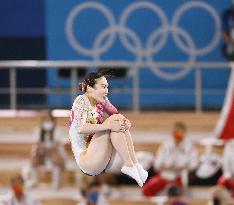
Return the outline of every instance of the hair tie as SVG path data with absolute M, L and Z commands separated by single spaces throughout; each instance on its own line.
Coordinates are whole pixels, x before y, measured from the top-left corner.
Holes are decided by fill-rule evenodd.
M 81 84 L 81 91 L 84 92 L 85 92 L 86 86 L 86 85 L 83 81 Z
M 80 83 L 79 84 L 79 90 L 83 91 L 81 92 L 86 92 L 87 84 L 84 82 Z

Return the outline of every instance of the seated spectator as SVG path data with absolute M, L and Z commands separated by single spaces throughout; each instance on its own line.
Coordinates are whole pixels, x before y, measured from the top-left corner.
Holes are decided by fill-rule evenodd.
M 233 158 L 234 152 L 234 140 L 231 140 L 226 143 L 224 150 L 222 163 L 223 175 L 219 178 L 218 183 L 218 184 L 223 186 L 230 190 L 231 193 L 234 198 L 234 156 Z
M 181 187 L 175 186 L 173 185 L 168 188 L 167 193 L 168 198 L 167 205 L 187 205 L 186 199 L 184 198 L 183 197 L 182 191 Z
M 42 165 L 45 166 L 50 169 L 52 168 L 53 169 L 52 180 L 52 187 L 56 189 L 60 188 L 60 176 L 61 172 L 64 168 L 65 164 L 66 153 L 62 142 L 61 141 L 61 134 L 57 132 L 55 132 L 56 128 L 56 122 L 50 111 L 42 120 L 39 133 L 40 133 L 39 138 L 37 144 L 33 147 L 32 154 L 32 160 L 31 165 L 32 163 L 31 174 L 31 179 L 27 180 L 27 184 L 29 187 L 32 186 L 36 185 L 36 184 L 38 180 L 38 170 Z
M 191 173 L 189 177 L 190 181 L 189 185 L 216 185 L 218 180 L 222 174 L 222 154 L 219 153 L 214 149 L 223 147 L 223 142 L 217 139 L 207 139 L 202 142 L 200 140 L 199 145 L 203 145 L 203 148 L 205 145 L 205 150 L 199 158 L 199 162 L 197 167 L 195 171 Z
M 20 176 L 16 176 L 11 179 L 11 187 L 12 191 L 2 202 L 3 205 L 39 205 L 41 204 L 37 201 L 27 193 L 25 192 L 24 187 L 24 182 L 22 177 Z
M 144 184 L 143 188 L 143 192 L 144 196 L 155 196 L 161 191 L 169 184 L 174 184 L 178 186 L 182 186 L 182 181 L 181 176 L 184 171 L 188 171 L 192 170 L 196 167 L 197 163 L 197 152 L 194 146 L 189 141 L 186 137 L 186 126 L 180 122 L 176 122 L 173 127 L 172 134 L 172 138 L 160 146 L 155 160 L 155 168 L 158 173 Z
M 101 184 L 98 182 L 94 181 L 89 184 L 85 188 L 81 189 L 81 194 L 83 198 L 81 202 L 76 205 L 107 205 L 108 203 L 105 196 L 102 191 Z

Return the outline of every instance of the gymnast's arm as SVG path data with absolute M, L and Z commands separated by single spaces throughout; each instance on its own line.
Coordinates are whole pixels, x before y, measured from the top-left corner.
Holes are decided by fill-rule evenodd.
M 106 123 L 106 121 L 101 124 L 97 124 L 85 123 L 81 128 L 79 131 L 79 133 L 86 134 L 94 133 L 103 131 L 110 130 L 111 128 L 110 123 Z
M 106 102 L 102 104 L 104 109 L 104 110 L 109 116 L 114 114 L 118 114 L 118 112 L 117 108 L 116 108 L 112 105 L 108 99 L 109 98 L 106 98 Z
M 117 108 L 112 105 L 108 98 L 106 98 L 106 102 L 102 104 L 105 112 L 106 113 L 110 116 L 112 115 L 116 115 L 116 117 L 118 117 L 124 125 L 125 126 L 124 130 L 126 131 L 126 130 L 130 129 L 131 125 L 131 123 L 126 117 L 121 114 L 119 114 L 119 112 Z
M 115 130 L 119 131 L 120 129 L 120 122 L 117 121 L 112 118 L 108 118 L 101 124 L 92 124 L 87 122 L 87 106 L 84 99 L 80 98 L 79 98 L 74 102 L 73 106 L 74 118 L 74 123 L 77 128 L 78 133 L 83 134 L 89 134 L 103 131 L 110 130 Z

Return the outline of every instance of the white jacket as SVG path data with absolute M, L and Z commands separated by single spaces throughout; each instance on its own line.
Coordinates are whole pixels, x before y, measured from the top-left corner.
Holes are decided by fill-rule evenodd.
M 197 151 L 193 145 L 187 140 L 182 141 L 180 144 L 176 145 L 173 139 L 170 139 L 161 145 L 159 148 L 154 164 L 155 169 L 160 169 L 162 166 L 170 168 L 171 167 L 181 168 L 187 166 L 190 170 L 194 169 L 197 165 L 198 162 Z M 181 171 L 165 170 L 160 173 L 160 175 L 169 180 L 173 180 L 180 176 L 181 176 Z

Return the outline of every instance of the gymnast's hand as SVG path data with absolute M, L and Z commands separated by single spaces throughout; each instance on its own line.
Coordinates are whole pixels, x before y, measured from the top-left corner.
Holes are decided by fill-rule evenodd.
M 111 125 L 111 131 L 116 132 L 125 132 L 125 124 L 124 123 L 120 123 L 122 122 L 118 119 L 119 120 L 114 120 Z
M 131 122 L 126 118 L 124 119 L 125 127 L 125 131 L 129 130 L 131 127 Z
M 112 131 L 117 132 L 124 132 L 125 130 L 125 126 L 126 128 L 124 121 L 120 120 L 117 116 L 114 115 L 110 116 L 110 117 L 106 119 L 104 123 L 107 123 L 108 124 L 108 128 Z
M 121 121 L 122 126 L 124 126 L 124 131 L 125 131 L 129 130 L 131 126 L 131 122 L 124 116 L 120 114 L 116 114 L 112 115 L 113 118 L 118 119 Z

